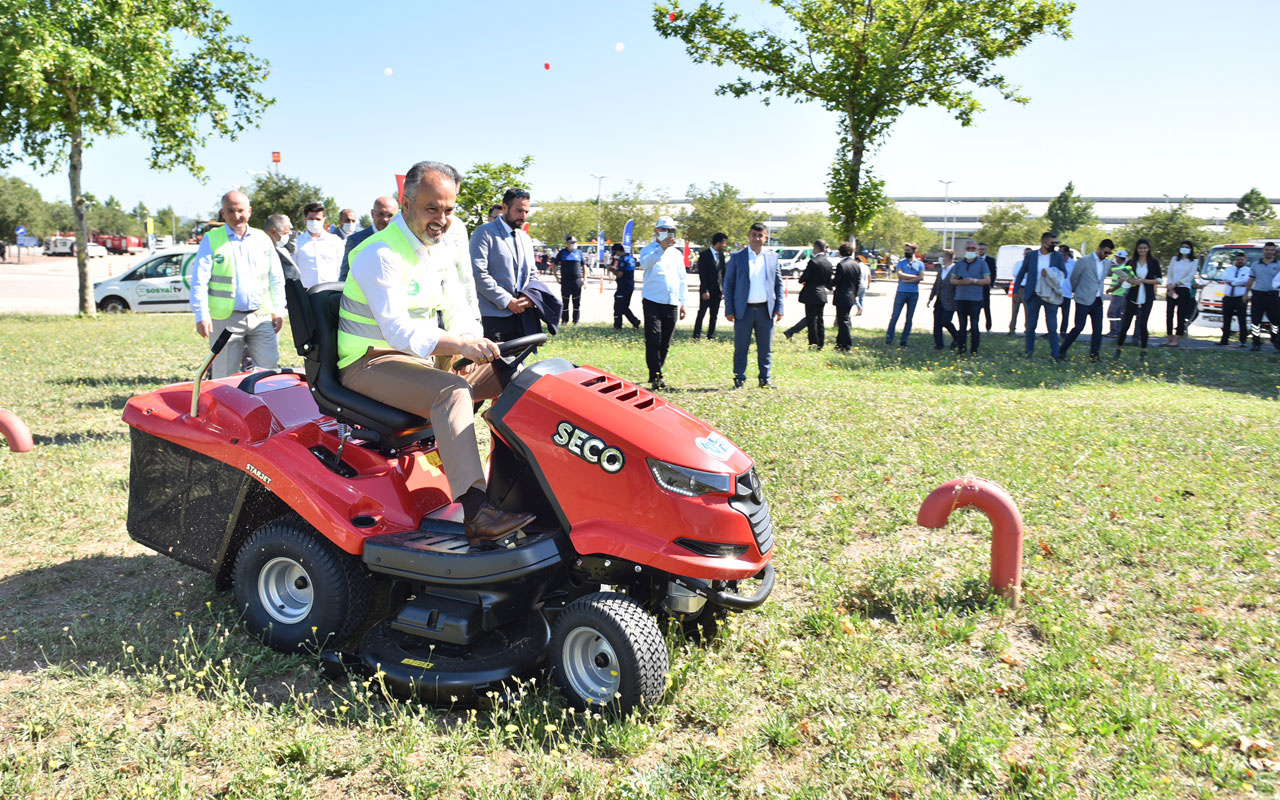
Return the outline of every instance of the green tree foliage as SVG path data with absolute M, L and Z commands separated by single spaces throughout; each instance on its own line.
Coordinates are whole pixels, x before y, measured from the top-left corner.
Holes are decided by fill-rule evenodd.
M 940 234 L 928 228 L 918 215 L 910 212 L 904 212 L 890 201 L 864 228 L 865 232 L 858 242 L 860 247 L 867 247 L 881 253 L 900 253 L 903 243 L 914 242 L 923 254 L 939 246 L 941 241 Z
M 262 229 L 268 216 L 279 213 L 289 217 L 294 227 L 302 229 L 305 225 L 303 208 L 312 201 L 324 203 L 327 223 L 336 222 L 339 209 L 333 198 L 324 194 L 320 187 L 306 183 L 295 177 L 274 173 L 267 173 L 256 177 L 252 186 L 244 189 L 250 200 L 251 209 L 250 226 Z M 216 213 L 210 219 L 220 219 Z
M 1049 204 L 1046 215 L 1051 230 L 1056 233 L 1071 231 L 1097 222 L 1092 202 L 1083 199 L 1075 194 L 1073 182 L 1069 183 Z
M 507 163 L 485 163 L 475 164 L 463 174 L 457 200 L 457 206 L 454 216 L 466 225 L 469 233 L 487 221 L 489 208 L 494 204 L 500 203 L 507 188 L 531 189 L 525 174 L 534 162 L 532 156 L 525 156 L 518 165 Z
M 175 237 L 175 242 L 182 234 L 183 226 L 172 206 L 167 206 L 156 211 L 154 215 L 154 228 L 156 236 L 170 235 Z
M 86 260 L 88 227 L 81 187 L 83 152 L 95 136 L 114 136 L 132 130 L 152 145 L 148 162 L 151 169 L 185 168 L 198 177 L 203 174 L 195 153 L 207 141 L 206 131 L 233 139 L 255 122 L 258 113 L 272 102 L 254 88 L 268 75 L 268 63 L 247 52 L 248 38 L 230 34 L 231 19 L 208 0 L 0 0 L 0 76 L 0 166 L 20 158 L 39 168 L 55 169 L 67 162 L 79 257 L 79 306 L 82 314 L 95 313 Z
M 19 225 L 27 228 L 27 235 L 43 237 L 49 235 L 51 222 L 46 209 L 46 205 L 38 190 L 19 178 L 13 177 L 2 177 L 0 181 L 0 241 L 11 242 L 15 241 L 15 230 Z
M 782 245 L 799 246 L 808 246 L 818 239 L 824 239 L 834 250 L 838 245 L 838 234 L 828 215 L 823 213 L 815 212 L 794 212 L 787 215 L 787 225 L 778 232 L 777 237 Z
M 564 237 L 571 234 L 575 236 L 581 241 L 594 240 L 596 224 L 596 210 L 595 203 L 558 199 L 552 201 L 539 203 L 538 210 L 529 216 L 530 234 L 533 239 L 541 241 L 549 247 L 558 248 L 563 245 Z M 644 230 L 637 221 L 637 230 Z
M 653 9 L 653 24 L 662 37 L 680 39 L 694 63 L 734 64 L 747 73 L 718 87 L 717 94 L 741 97 L 757 93 L 765 104 L 776 98 L 817 102 L 840 118 L 840 144 L 829 175 L 828 196 L 843 235 L 861 231 L 885 202 L 882 185 L 869 171 L 868 158 L 883 141 L 906 108 L 916 106 L 944 109 L 967 127 L 982 108 L 974 90 L 993 91 L 1011 102 L 1028 103 L 1014 84 L 996 70 L 997 61 L 1013 56 L 1042 34 L 1069 38 L 1069 19 L 1075 4 L 1061 0 L 1022 0 L 1016 4 L 994 0 L 767 0 L 788 20 L 790 31 L 746 30 L 721 5 L 703 1 L 691 11 L 682 11 L 677 0 L 669 6 L 659 3 Z
M 1216 237 L 1202 229 L 1211 221 L 1191 216 L 1192 203 L 1185 199 L 1175 207 L 1151 207 L 1146 215 L 1138 218 L 1118 231 L 1111 237 L 1119 248 L 1125 248 L 1133 255 L 1135 242 L 1141 237 L 1150 240 L 1153 253 L 1165 264 L 1170 263 L 1183 239 L 1192 241 L 1199 253 Z
M 1272 206 L 1266 197 L 1255 187 L 1244 194 L 1237 203 L 1237 209 L 1229 214 L 1227 218 L 1227 222 L 1244 225 L 1258 225 L 1275 219 L 1276 215 Z
M 971 237 L 978 242 L 988 243 L 989 253 L 994 254 L 1002 245 L 1019 244 L 1038 246 L 1041 235 L 1049 229 L 1049 221 L 1045 218 L 1032 216 L 1027 208 L 1020 204 L 1007 203 L 991 205 L 982 218 L 982 227 Z
M 634 219 L 633 234 L 633 249 L 637 249 L 649 240 L 656 217 L 670 213 L 667 197 L 648 198 L 644 197 L 644 185 L 637 183 L 629 183 L 626 187 L 617 191 L 603 200 L 601 217 L 606 240 L 613 242 L 621 242 L 626 222 Z
M 1081 226 L 1073 230 L 1058 232 L 1059 243 L 1068 245 L 1084 254 L 1093 252 L 1102 239 L 1109 238 L 1116 242 L 1114 232 L 1110 232 L 1095 224 Z
M 752 210 L 754 200 L 740 198 L 737 189 L 730 184 L 712 182 L 706 192 L 691 184 L 686 193 L 691 206 L 689 210 L 676 215 L 680 236 L 697 245 L 708 245 L 715 232 L 724 232 L 734 241 L 745 241 L 747 232 L 753 223 L 760 220 L 760 215 Z M 639 229 L 646 234 L 653 228 L 651 223 Z

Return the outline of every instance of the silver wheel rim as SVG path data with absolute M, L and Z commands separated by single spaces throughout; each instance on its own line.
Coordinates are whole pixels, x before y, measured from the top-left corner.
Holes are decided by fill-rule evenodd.
M 562 659 L 565 678 L 576 694 L 588 702 L 596 704 L 608 704 L 614 700 L 621 684 L 621 678 L 618 659 L 612 647 L 604 636 L 592 627 L 577 627 L 566 636 L 562 650 Z
M 284 624 L 294 624 L 305 618 L 310 612 L 313 602 L 312 580 L 306 570 L 295 560 L 284 557 L 277 557 L 268 562 L 259 572 L 258 589 L 260 603 L 273 619 Z

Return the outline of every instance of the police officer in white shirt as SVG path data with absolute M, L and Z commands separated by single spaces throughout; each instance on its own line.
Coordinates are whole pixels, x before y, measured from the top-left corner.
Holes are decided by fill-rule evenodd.
M 642 295 L 647 364 L 650 384 L 654 390 L 669 388 L 663 377 L 663 370 L 673 332 L 678 319 L 682 320 L 685 316 L 684 300 L 686 291 L 686 276 L 683 251 L 676 245 L 676 223 L 670 216 L 660 216 L 654 227 L 655 239 L 643 248 L 638 259 L 644 272 Z
M 1227 346 L 1230 339 L 1232 318 L 1238 321 L 1240 347 L 1247 347 L 1249 331 L 1246 316 L 1246 294 L 1253 274 L 1247 264 L 1246 254 L 1242 251 L 1235 251 L 1233 264 L 1225 269 L 1219 278 L 1223 285 L 1222 311 L 1223 317 L 1223 324 L 1221 336 L 1218 346 Z
M 310 288 L 318 284 L 339 280 L 344 244 L 341 238 L 325 230 L 325 210 L 323 204 L 313 201 L 304 207 L 306 232 L 297 237 L 295 258 L 304 286 Z

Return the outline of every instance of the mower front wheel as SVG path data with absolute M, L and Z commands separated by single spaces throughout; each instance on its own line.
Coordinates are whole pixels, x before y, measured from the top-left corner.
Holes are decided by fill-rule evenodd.
M 300 649 L 315 650 L 341 643 L 366 617 L 372 592 L 367 571 L 359 562 L 326 540 L 312 528 L 296 518 L 285 517 L 267 523 L 248 537 L 237 555 L 232 578 L 237 605 L 243 610 L 245 625 L 268 646 L 286 654 Z
M 662 699 L 669 665 L 665 643 L 655 619 L 633 600 L 617 593 L 601 592 L 584 596 L 570 603 L 557 618 L 552 633 L 550 656 L 554 679 L 569 703 L 578 709 L 610 707 L 624 715 L 642 705 L 654 706 Z

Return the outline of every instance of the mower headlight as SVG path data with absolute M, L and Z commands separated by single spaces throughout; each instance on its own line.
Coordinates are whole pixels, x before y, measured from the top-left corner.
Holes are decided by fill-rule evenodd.
M 733 476 L 727 474 L 706 472 L 651 459 L 647 459 L 651 472 L 659 486 L 668 491 L 685 496 L 696 496 L 713 493 L 731 494 L 733 490 Z

